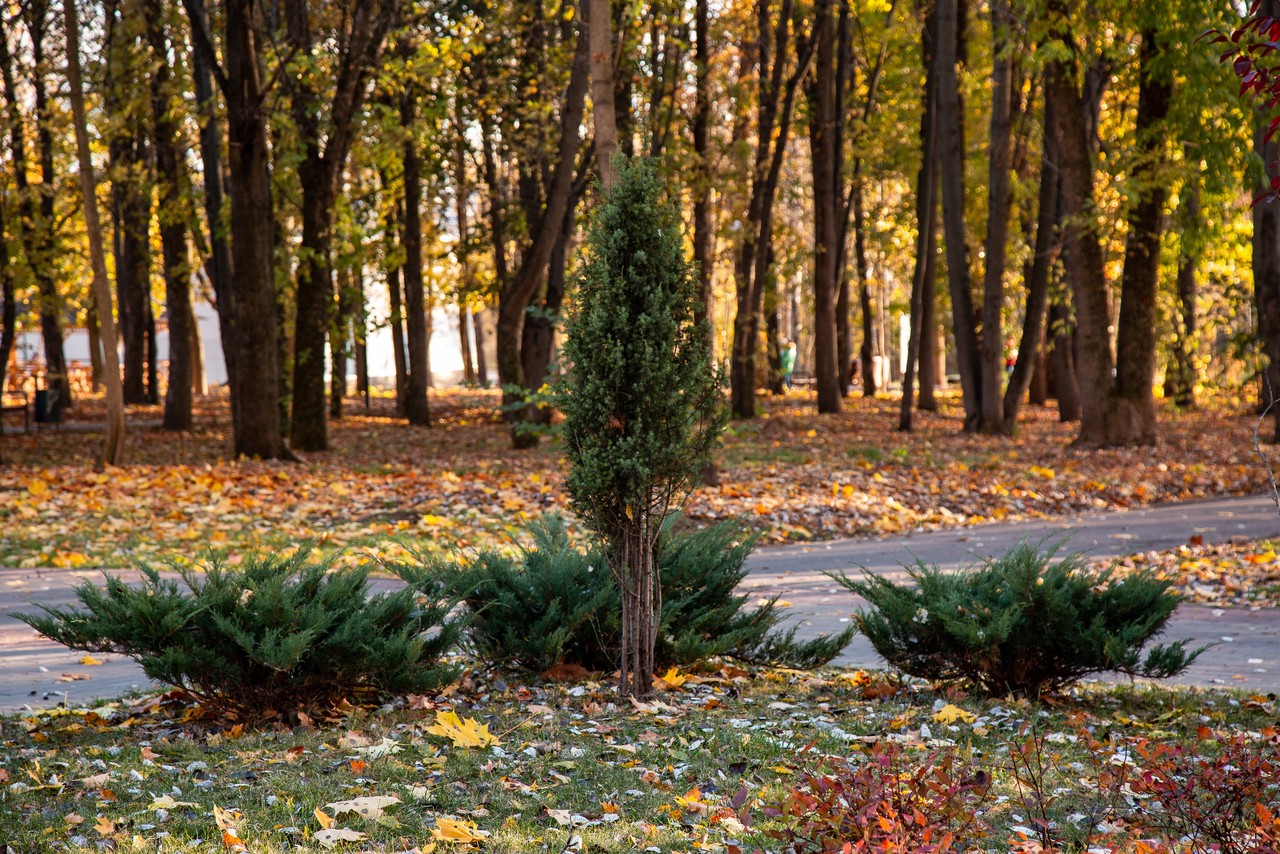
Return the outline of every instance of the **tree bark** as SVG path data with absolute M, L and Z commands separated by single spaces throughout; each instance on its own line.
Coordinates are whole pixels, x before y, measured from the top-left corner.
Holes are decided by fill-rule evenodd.
M 1048 304 L 1050 277 L 1058 246 L 1059 216 L 1059 177 L 1056 170 L 1058 157 L 1054 141 L 1055 112 L 1059 106 L 1046 96 L 1043 121 L 1043 152 L 1038 195 L 1038 207 L 1033 254 L 1028 277 L 1024 319 L 1017 359 L 1003 401 L 1005 427 L 1012 431 L 1016 423 L 1023 398 L 1027 393 L 1043 349 L 1046 309 Z
M 1143 30 L 1139 61 L 1139 91 L 1135 132 L 1139 159 L 1131 171 L 1131 180 L 1138 190 L 1137 201 L 1130 210 L 1121 291 L 1116 360 L 1115 397 L 1107 417 L 1106 444 L 1153 444 L 1156 440 L 1156 416 L 1153 386 L 1156 363 L 1156 295 L 1167 186 L 1159 177 L 1166 155 L 1162 131 L 1172 100 L 1172 69 L 1160 60 L 1156 31 L 1151 28 Z
M 186 227 L 189 218 L 186 206 L 189 196 L 185 169 L 180 158 L 178 125 L 173 114 L 172 72 L 168 62 L 169 44 L 163 28 L 164 8 L 160 0 L 143 0 L 142 14 L 151 51 L 151 105 L 155 156 L 160 188 L 158 210 L 169 329 L 169 365 L 163 424 L 165 430 L 186 431 L 192 428 L 193 341 L 194 337 Z
M 484 389 L 489 385 L 487 359 L 484 329 L 482 322 L 482 312 L 469 311 L 475 344 L 477 384 Z
M 303 151 L 298 173 L 302 186 L 301 215 L 301 256 L 297 277 L 291 435 L 295 449 L 321 451 L 328 447 L 324 378 L 327 335 L 333 319 L 333 279 L 331 255 L 333 212 L 338 186 L 354 136 L 357 117 L 366 94 L 368 77 L 377 64 L 398 7 L 396 0 L 353 3 L 348 12 L 349 20 L 342 35 L 332 97 L 322 131 L 320 91 L 305 76 L 289 74 L 283 78 L 288 81 L 292 114 Z M 289 45 L 304 57 L 317 47 L 317 36 L 311 25 L 310 0 L 288 0 L 283 4 Z M 409 412 L 412 424 L 417 413 L 411 401 Z M 410 318 L 411 354 L 412 350 L 412 314 Z
M 993 37 L 992 107 L 990 119 L 988 215 L 985 258 L 980 379 L 980 432 L 1003 435 L 1009 431 L 1005 423 L 1002 392 L 1004 375 L 1004 337 L 1002 323 L 1005 263 L 1010 213 L 1010 172 L 1012 129 L 1012 55 L 1009 42 L 1012 22 L 1008 0 L 991 0 L 990 8 Z
M 553 174 L 539 221 L 531 231 L 534 236 L 524 254 L 519 268 L 509 281 L 503 281 L 499 297 L 497 332 L 498 375 L 509 420 L 517 421 L 523 411 L 523 407 L 513 406 L 530 389 L 524 376 L 520 351 L 521 333 L 526 311 L 537 291 L 557 241 L 572 194 L 576 155 L 579 145 L 579 129 L 585 109 L 585 97 L 589 76 L 589 53 L 588 34 L 583 30 L 579 35 L 574 63 L 563 103 L 558 149 Z M 536 435 L 513 424 L 512 432 L 513 444 L 517 449 L 530 447 L 538 442 Z
M 602 190 L 607 192 L 616 181 L 616 172 L 611 160 L 617 149 L 618 124 L 616 116 L 614 94 L 614 51 L 612 29 L 612 5 L 610 0 L 587 0 L 591 87 L 593 107 L 593 126 L 597 164 Z
M 238 434 L 239 413 L 236 358 L 237 354 L 232 258 L 223 217 L 224 183 L 222 160 L 222 137 L 213 82 L 213 68 L 205 52 L 194 47 L 200 35 L 193 35 L 193 48 L 191 52 L 193 86 L 200 117 L 199 144 L 203 176 L 203 199 L 205 220 L 209 238 L 209 257 L 206 267 L 213 290 L 230 396 L 233 434 Z M 195 16 L 192 33 L 207 34 L 207 18 L 202 0 L 186 0 Z
M 262 62 L 251 0 L 226 0 L 223 43 L 230 182 L 230 234 L 234 274 L 232 291 L 235 322 L 235 356 L 239 421 L 234 441 L 237 455 L 275 459 L 292 457 L 283 440 L 279 402 L 280 372 L 276 349 L 278 330 L 272 249 L 273 211 L 268 165 L 269 148 Z
M 862 338 L 860 350 L 862 389 L 864 397 L 874 397 L 878 389 L 874 369 L 876 357 L 882 355 L 877 334 L 876 306 L 871 298 L 869 268 L 866 247 L 866 226 L 863 196 L 864 190 L 861 173 L 862 160 L 858 159 L 855 163 L 855 175 L 851 203 L 853 211 L 853 222 L 855 250 L 855 267 L 858 282 Z
M 104 253 L 84 101 L 79 52 L 80 29 L 74 0 L 62 0 L 66 30 L 68 88 L 72 110 L 77 152 L 77 157 L 87 236 L 90 250 L 94 297 L 99 307 L 102 336 L 108 346 L 104 348 L 104 381 L 106 392 L 106 436 L 99 461 L 99 468 L 108 465 L 119 465 L 123 459 L 125 416 L 119 360 L 116 348 L 116 328 Z
M 971 432 L 979 427 L 981 416 L 981 382 L 979 344 L 975 328 L 965 225 L 963 112 L 961 107 L 957 69 L 957 47 L 961 37 L 959 0 L 937 0 L 937 37 L 938 97 L 937 108 L 939 159 L 950 165 L 940 173 L 943 230 L 945 238 L 948 276 L 952 307 L 953 328 L 965 415 L 964 429 Z
M 943 54 L 938 49 L 938 39 L 942 34 L 939 18 L 942 5 L 955 0 L 939 0 L 927 16 L 921 35 L 922 64 L 926 71 L 924 102 L 920 128 L 921 158 L 916 187 L 916 212 L 917 232 L 915 248 L 915 263 L 910 298 L 910 335 L 908 340 L 906 369 L 903 376 L 898 425 L 898 430 L 908 432 L 913 429 L 914 385 L 920 358 L 924 319 L 925 293 L 933 267 L 932 258 L 937 227 L 937 198 L 935 194 L 939 181 L 937 172 L 938 150 L 938 89 L 940 80 L 939 63 Z
M 840 273 L 838 204 L 837 197 L 844 182 L 838 172 L 837 105 L 835 99 L 835 23 L 831 0 L 818 0 L 815 12 L 815 73 L 807 89 L 810 111 L 809 129 L 813 184 L 814 228 L 814 372 L 817 388 L 817 406 L 819 413 L 835 413 L 841 410 L 842 373 L 838 364 L 836 309 Z
M 421 167 L 416 140 L 413 133 L 416 112 L 413 100 L 407 95 L 401 106 L 402 124 L 406 132 L 403 148 L 403 225 L 401 241 L 405 251 L 405 261 L 402 269 L 405 298 L 408 368 L 405 411 L 410 425 L 430 427 L 430 410 L 428 396 L 430 373 L 428 362 L 428 310 L 423 272 L 421 210 Z
M 0 64 L 9 112 L 11 156 L 20 205 L 19 233 L 28 264 L 36 283 L 38 295 L 38 312 L 45 353 L 47 386 L 56 392 L 60 406 L 71 406 L 72 398 L 63 344 L 62 303 L 53 275 L 55 267 L 53 259 L 58 250 L 53 229 L 54 204 L 52 135 L 48 127 L 48 95 L 44 75 L 44 39 L 47 32 L 48 0 L 35 0 L 22 7 L 32 45 L 35 66 L 32 81 L 35 92 L 38 148 L 42 180 L 38 188 L 31 186 L 28 174 L 25 120 L 21 112 L 21 102 L 15 86 L 13 63 L 7 39 L 0 39 Z
M 1199 232 L 1202 227 L 1198 186 L 1190 186 L 1183 193 L 1181 224 L 1181 246 L 1176 283 L 1175 338 L 1171 348 L 1171 364 L 1168 368 L 1166 382 L 1167 394 L 1180 409 L 1194 408 L 1196 404 L 1196 375 L 1195 356 L 1198 328 L 1196 302 L 1198 290 L 1197 275 L 1200 258 Z
M 711 203 L 711 188 L 710 155 L 708 138 L 711 116 L 711 98 L 709 86 L 710 52 L 708 0 L 695 0 L 695 109 L 692 125 L 692 137 L 696 169 L 693 185 L 694 198 L 693 215 L 693 258 L 696 269 L 701 306 L 695 314 L 695 323 L 705 323 L 709 346 L 714 353 L 714 330 L 710 321 L 713 301 L 714 226 Z

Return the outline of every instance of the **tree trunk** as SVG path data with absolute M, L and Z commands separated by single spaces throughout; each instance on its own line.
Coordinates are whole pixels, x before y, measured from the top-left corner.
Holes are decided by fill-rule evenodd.
M 185 168 L 180 159 L 178 124 L 174 119 L 172 73 L 168 62 L 169 46 L 163 27 L 164 10 L 160 0 L 143 0 L 142 11 L 151 52 L 151 103 L 155 156 L 160 188 L 158 210 L 169 329 L 169 365 L 163 424 L 165 430 L 186 431 L 192 428 L 193 329 L 186 227 L 188 219 L 185 200 L 189 197 Z
M 701 306 L 695 316 L 695 323 L 705 323 L 710 351 L 714 352 L 714 331 L 711 321 L 713 295 L 714 227 L 710 198 L 712 181 L 708 137 L 711 115 L 711 96 L 709 86 L 710 57 L 708 0 L 695 0 L 695 109 L 692 125 L 693 148 L 696 165 L 696 179 L 693 183 L 694 202 L 693 211 L 693 258 L 696 269 Z
M 589 53 L 588 34 L 580 31 L 573 67 L 563 103 L 559 143 L 554 171 L 539 221 L 531 229 L 533 237 L 523 256 L 520 267 L 509 281 L 503 281 L 499 297 L 497 335 L 498 379 L 503 388 L 503 399 L 509 419 L 517 422 L 524 410 L 517 403 L 531 391 L 523 374 L 520 346 L 526 310 L 531 303 L 543 278 L 560 232 L 572 196 L 576 154 L 579 146 L 578 130 L 585 110 L 585 97 L 588 81 Z M 537 436 L 514 423 L 512 430 L 513 446 L 518 449 L 530 447 L 537 443 Z M 492 158 L 486 157 L 486 170 L 490 168 Z M 493 238 L 497 247 L 497 233 Z
M 343 416 L 343 402 L 347 394 L 347 361 L 351 354 L 351 343 L 354 337 L 353 324 L 358 308 L 353 271 L 348 265 L 336 272 L 338 296 L 337 312 L 330 340 L 330 374 L 329 417 L 337 421 Z
M 943 373 L 946 365 L 939 365 L 945 340 L 941 344 L 938 323 L 937 276 L 937 204 L 935 200 L 933 214 L 933 222 L 930 228 L 926 249 L 921 311 L 920 348 L 917 372 L 919 388 L 916 397 L 916 408 L 922 411 L 938 412 L 936 390 L 945 380 Z
M 204 185 L 203 190 L 204 211 L 210 251 L 207 272 L 212 284 L 218 317 L 220 335 L 230 394 L 233 434 L 239 435 L 239 406 L 236 359 L 237 355 L 233 277 L 231 251 L 223 222 L 224 179 L 222 163 L 222 141 L 213 82 L 213 69 L 205 51 L 194 49 L 194 42 L 200 37 L 194 35 L 191 55 L 194 91 L 200 114 L 199 143 Z M 192 25 L 193 31 L 206 32 L 207 21 L 202 0 L 186 0 L 197 20 Z
M 614 51 L 612 31 L 612 9 L 610 0 L 587 0 L 591 87 L 593 108 L 593 126 L 597 164 L 602 190 L 607 192 L 616 181 L 616 172 L 611 159 L 617 150 L 618 124 L 615 111 L 614 86 Z
M 939 0 L 928 14 L 921 34 L 922 64 L 926 71 L 924 102 L 920 128 L 921 158 L 916 187 L 916 212 L 917 232 L 915 250 L 915 262 L 910 299 L 910 334 L 907 346 L 907 360 L 902 382 L 898 430 L 910 432 L 913 428 L 914 385 L 920 358 L 924 319 L 925 293 L 932 269 L 933 247 L 936 233 L 937 203 L 935 192 L 939 182 L 937 171 L 938 149 L 938 127 L 939 61 L 943 53 L 937 49 L 938 38 L 942 35 L 939 18 L 942 5 L 955 0 Z
M 480 387 L 487 388 L 489 384 L 485 338 L 481 312 L 469 311 L 475 343 L 477 383 Z
M 1053 331 L 1052 350 L 1048 361 L 1049 373 L 1052 378 L 1053 395 L 1057 401 L 1060 422 L 1080 421 L 1082 413 L 1081 394 L 1076 374 L 1075 357 L 1075 332 L 1072 325 L 1069 293 L 1063 293 L 1060 301 L 1051 302 L 1049 312 L 1049 328 Z
M 1166 381 L 1167 394 L 1180 409 L 1195 408 L 1196 365 L 1195 361 L 1198 327 L 1196 300 L 1198 291 L 1197 274 L 1200 257 L 1199 233 L 1202 228 L 1198 185 L 1183 190 L 1181 249 L 1178 265 L 1174 324 L 1176 329 Z
M 403 224 L 401 241 L 405 251 L 403 271 L 407 341 L 408 373 L 406 392 L 406 415 L 411 426 L 430 426 L 430 411 L 428 397 L 429 376 L 428 355 L 427 307 L 423 272 L 421 214 L 421 169 L 416 140 L 413 135 L 415 108 L 411 99 L 406 98 L 402 104 L 402 125 L 407 131 L 403 147 Z
M 33 81 L 38 129 L 37 134 L 42 180 L 38 188 L 30 186 L 27 158 L 25 123 L 14 79 L 13 59 L 6 39 L 0 39 L 0 64 L 9 112 L 11 158 L 20 205 L 19 230 L 25 256 L 37 287 L 39 317 L 47 369 L 46 384 L 56 394 L 59 405 L 70 406 L 72 401 L 63 343 L 62 318 L 62 300 L 57 291 L 54 257 L 58 250 L 54 236 L 53 157 L 53 138 L 48 126 L 48 93 L 42 70 L 48 10 L 48 0 L 39 0 L 21 6 L 32 44 L 34 65 Z
M 1166 159 L 1164 125 L 1172 99 L 1172 68 L 1160 58 L 1155 29 L 1144 29 L 1139 58 L 1139 90 L 1135 133 L 1139 155 L 1130 177 L 1139 194 L 1129 213 L 1117 338 L 1115 398 L 1107 418 L 1106 444 L 1154 444 L 1156 437 L 1156 417 L 1153 386 L 1156 363 L 1156 295 L 1167 188 L 1160 173 Z
M 232 256 L 236 378 L 238 382 L 239 420 L 235 437 L 236 455 L 274 459 L 290 457 L 283 438 L 279 403 L 280 373 L 276 349 L 278 330 L 272 250 L 273 212 L 268 165 L 269 148 L 266 124 L 267 102 L 254 17 L 255 5 L 249 0 L 226 0 L 224 42 L 230 186 L 230 229 Z
M 1059 213 L 1059 177 L 1056 169 L 1058 158 L 1053 137 L 1054 115 L 1059 106 L 1050 98 L 1046 96 L 1043 121 L 1043 152 L 1038 195 L 1038 209 L 1033 253 L 1028 276 L 1024 319 L 1017 359 L 1003 401 L 1005 426 L 1012 432 L 1017 421 L 1022 399 L 1028 392 L 1037 363 L 1042 360 L 1046 308 L 1048 304 L 1050 277 L 1058 245 Z
M 810 109 L 809 128 L 813 183 L 814 236 L 814 375 L 817 387 L 817 406 L 819 413 L 835 413 L 841 410 L 843 373 L 840 368 L 837 341 L 836 304 L 840 277 L 838 195 L 844 180 L 838 172 L 837 105 L 835 99 L 835 20 L 830 0 L 819 0 L 815 13 L 815 73 L 807 90 Z
M 548 377 L 548 369 L 551 362 L 555 332 L 565 293 L 566 264 L 574 227 L 574 205 L 571 200 L 562 229 L 549 260 L 545 292 L 539 310 L 526 317 L 522 332 L 521 352 L 525 379 L 530 389 L 541 389 Z M 526 423 L 545 427 L 551 424 L 552 409 L 542 400 L 526 409 L 523 419 Z
M 107 413 L 106 420 L 106 435 L 98 467 L 120 464 L 123 458 L 125 414 L 120 369 L 116 347 L 116 328 L 104 253 L 82 85 L 79 48 L 80 29 L 74 0 L 62 0 L 66 31 L 68 89 L 71 103 L 86 230 L 90 250 L 94 297 L 100 309 L 101 334 L 109 346 L 104 348 L 104 360 Z
M 1055 112 L 1055 142 L 1058 152 L 1066 247 L 1066 267 L 1075 303 L 1077 347 L 1076 375 L 1082 406 L 1081 430 L 1077 441 L 1087 445 L 1108 443 L 1107 414 L 1114 391 L 1113 366 L 1109 332 L 1110 323 L 1103 258 L 1098 238 L 1089 222 L 1093 209 L 1093 173 L 1084 104 L 1076 84 L 1078 62 L 1063 0 L 1051 0 L 1052 38 L 1071 53 L 1071 60 L 1058 59 L 1049 63 L 1046 69 L 1046 98 L 1052 98 L 1059 108 Z
M 981 384 L 979 344 L 975 329 L 964 215 L 964 158 L 963 113 L 960 98 L 957 68 L 957 50 L 961 35 L 959 1 L 955 0 L 937 0 L 937 37 L 938 97 L 937 108 L 939 160 L 949 165 L 940 174 L 943 225 L 946 247 L 948 276 L 952 306 L 953 330 L 965 412 L 964 430 L 973 431 L 979 427 L 981 416 Z
M 851 203 L 853 210 L 853 223 L 855 243 L 855 267 L 858 282 L 862 338 L 860 354 L 863 397 L 874 397 L 877 391 L 877 381 L 874 370 L 876 356 L 882 355 L 878 346 L 876 307 L 870 294 L 869 267 L 866 249 L 866 222 L 863 197 L 864 189 L 861 174 L 862 160 L 858 159 L 855 163 L 855 175 Z
M 1011 18 L 1008 0 L 991 0 L 991 23 L 993 35 L 992 109 L 990 118 L 988 215 L 984 274 L 983 329 L 980 359 L 980 432 L 1003 435 L 1008 429 L 1005 423 L 1002 391 L 1004 375 L 1004 337 L 1002 325 L 1005 262 L 1011 201 L 1010 190 L 1010 172 L 1012 129 L 1012 55 L 1009 49 Z

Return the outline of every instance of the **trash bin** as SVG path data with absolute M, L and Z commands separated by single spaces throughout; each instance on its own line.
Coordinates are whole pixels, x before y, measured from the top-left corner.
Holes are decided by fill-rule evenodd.
M 60 423 L 62 419 L 62 405 L 56 388 L 50 389 L 36 389 L 34 400 L 34 419 L 36 423 Z

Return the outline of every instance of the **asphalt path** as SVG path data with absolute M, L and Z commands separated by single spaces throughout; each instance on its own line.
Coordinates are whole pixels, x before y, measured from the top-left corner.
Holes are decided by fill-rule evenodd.
M 857 574 L 863 571 L 893 577 L 905 576 L 904 565 L 918 560 L 948 569 L 975 564 L 1024 540 L 1065 539 L 1065 549 L 1106 557 L 1173 548 L 1199 535 L 1207 544 L 1280 537 L 1280 512 L 1271 496 L 1214 499 L 1019 523 L 1002 523 L 879 539 L 860 539 L 760 548 L 749 559 L 750 573 L 740 589 L 756 598 L 779 597 L 789 604 L 784 611 L 800 628 L 801 637 L 847 628 L 861 601 L 833 582 L 826 572 Z M 98 570 L 0 568 L 0 710 L 46 707 L 62 702 L 75 705 L 152 686 L 137 666 L 121 656 L 97 655 L 102 664 L 84 664 L 82 655 L 40 637 L 13 616 L 42 604 L 61 608 L 75 603 L 74 586 L 103 578 Z M 1177 609 L 1164 639 L 1192 639 L 1196 644 L 1215 643 L 1185 674 L 1168 681 L 1188 685 L 1241 687 L 1263 692 L 1280 692 L 1280 609 L 1217 609 L 1187 604 Z M 883 662 L 865 640 L 858 636 L 836 663 L 852 667 L 883 667 Z M 135 571 L 112 572 L 135 581 Z M 393 586 L 397 581 L 379 578 L 378 586 Z

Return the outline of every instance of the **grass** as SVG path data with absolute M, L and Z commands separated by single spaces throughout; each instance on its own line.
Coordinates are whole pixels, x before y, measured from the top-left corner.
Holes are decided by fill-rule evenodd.
M 1100 796 L 1084 753 L 1068 736 L 1083 726 L 1119 749 L 1137 736 L 1195 746 L 1205 728 L 1263 738 L 1277 718 L 1276 700 L 1237 693 L 1088 685 L 1045 704 L 938 696 L 920 685 L 902 685 L 882 674 L 705 668 L 677 689 L 640 708 L 618 701 L 611 687 L 597 682 L 524 684 L 505 672 L 471 673 L 437 697 L 409 697 L 379 708 L 348 709 L 342 718 L 308 727 L 251 732 L 222 721 L 189 720 L 192 710 L 156 699 L 108 703 L 94 709 L 62 710 L 0 720 L 0 840 L 16 852 L 97 850 L 104 843 L 118 851 L 227 851 L 214 809 L 239 811 L 233 829 L 253 852 L 320 851 L 318 808 L 360 796 L 398 797 L 379 822 L 345 813 L 334 824 L 368 835 L 345 850 L 390 851 L 480 849 L 487 852 L 560 852 L 575 829 L 591 852 L 677 852 L 769 849 L 761 804 L 780 797 L 822 753 L 856 758 L 878 742 L 898 741 L 912 759 L 950 748 L 974 759 L 992 779 L 982 816 L 996 828 L 988 840 L 994 850 L 1005 850 L 1031 812 L 1013 771 L 1012 753 L 1030 725 L 1054 756 L 1040 785 L 1053 794 L 1045 813 L 1069 843 L 1073 818 L 1097 806 Z M 484 723 L 502 744 L 463 748 L 427 731 L 445 708 Z M 474 845 L 435 839 L 447 816 L 491 834 Z M 971 722 L 940 723 L 934 713 L 948 701 L 974 715 Z M 744 790 L 740 812 L 729 805 Z

